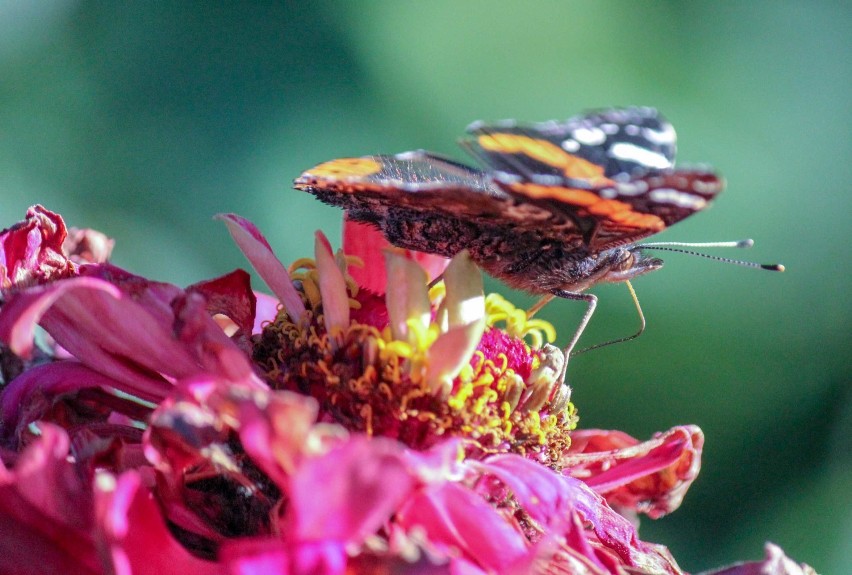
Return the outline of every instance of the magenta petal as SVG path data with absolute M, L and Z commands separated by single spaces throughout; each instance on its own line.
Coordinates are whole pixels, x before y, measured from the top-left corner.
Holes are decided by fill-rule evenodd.
M 342 543 L 360 543 L 387 521 L 404 498 L 409 494 L 414 481 L 403 461 L 401 445 L 381 439 L 354 436 L 347 441 L 336 446 L 323 456 L 307 458 L 301 462 L 298 471 L 291 478 L 289 487 L 290 505 L 288 520 L 295 538 L 301 541 L 334 541 Z
M 600 495 L 591 490 L 585 483 L 572 477 L 562 476 L 533 462 L 518 456 L 508 454 L 492 456 L 480 465 L 485 471 L 498 477 L 515 495 L 523 508 L 535 520 L 545 527 L 563 530 L 571 526 L 564 523 L 566 519 L 571 520 L 569 514 L 577 511 L 585 521 L 591 524 L 599 542 L 621 558 L 625 565 L 632 567 L 641 567 L 650 573 L 681 574 L 680 569 L 664 547 L 643 542 L 639 538 L 635 528 L 628 520 L 611 509 Z M 597 558 L 586 557 L 597 564 Z
M 268 242 L 258 229 L 249 221 L 235 214 L 221 214 L 216 217 L 224 222 L 237 245 L 283 305 L 288 314 L 295 323 L 299 324 L 305 312 L 305 307 L 293 285 L 288 272 L 275 255 Z
M 140 305 L 126 297 L 112 284 L 93 278 L 80 277 L 36 287 L 13 296 L 0 311 L 0 339 L 6 341 L 15 353 L 26 356 L 31 350 L 36 323 L 40 323 L 61 346 L 88 366 L 127 384 L 125 391 L 153 401 L 161 400 L 171 386 L 156 375 L 156 371 L 177 379 L 198 371 L 197 364 L 184 348 L 176 343 L 171 334 Z
M 526 539 L 520 531 L 480 496 L 467 488 L 455 483 L 446 482 L 442 484 L 428 487 L 409 499 L 398 513 L 397 521 L 408 529 L 422 529 L 431 543 L 450 549 L 459 549 L 464 555 L 489 572 L 506 573 L 509 566 L 525 562 L 530 552 Z
M 219 558 L 230 575 L 265 575 L 269 574 L 284 575 L 290 575 L 290 559 L 286 546 L 281 540 L 266 538 L 261 539 L 247 538 L 226 540 L 220 548 L 219 553 Z

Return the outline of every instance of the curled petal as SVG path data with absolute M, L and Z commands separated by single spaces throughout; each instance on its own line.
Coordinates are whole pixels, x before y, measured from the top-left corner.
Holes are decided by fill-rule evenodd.
M 816 571 L 807 564 L 799 564 L 787 557 L 781 548 L 771 543 L 765 543 L 765 558 L 761 561 L 740 563 L 721 569 L 704 572 L 699 575 L 816 575 Z
M 700 470 L 703 434 L 697 426 L 678 426 L 643 443 L 621 432 L 594 430 L 583 430 L 572 432 L 572 446 L 562 460 L 572 476 L 582 479 L 585 483 L 606 497 L 610 504 L 628 508 L 647 514 L 653 518 L 660 517 L 676 509 Z
M 628 520 L 609 507 L 604 499 L 581 481 L 571 477 L 560 475 L 534 462 L 514 454 L 493 455 L 477 465 L 487 473 L 494 475 L 509 488 L 532 519 L 546 530 L 569 534 L 572 530 L 572 515 L 577 512 L 584 522 L 590 524 L 597 540 L 611 556 L 616 557 L 625 566 L 643 568 L 641 572 L 680 575 L 681 571 L 665 547 L 641 541 L 635 528 Z M 586 559 L 598 566 L 602 566 L 602 558 L 596 555 L 587 555 Z
M 286 269 L 277 258 L 266 239 L 256 227 L 249 221 L 235 214 L 221 214 L 216 217 L 224 222 L 237 245 L 283 305 L 286 311 L 296 324 L 301 324 L 305 313 L 305 307 L 294 286 Z
M 194 292 L 202 294 L 205 298 L 207 314 L 214 316 L 218 314 L 226 317 L 234 323 L 236 330 L 230 337 L 241 343 L 243 348 L 248 350 L 248 340 L 253 330 L 257 299 L 251 287 L 249 274 L 242 270 L 236 270 L 221 277 L 197 283 L 187 288 L 187 292 Z
M 36 204 L 27 211 L 26 219 L 0 232 L 0 291 L 15 287 L 19 288 L 72 276 L 76 268 L 63 252 L 63 243 L 68 235 L 62 217 Z

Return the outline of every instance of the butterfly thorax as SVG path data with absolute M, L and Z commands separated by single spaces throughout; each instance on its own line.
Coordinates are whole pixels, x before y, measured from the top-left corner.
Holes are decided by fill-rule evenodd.
M 590 288 L 599 283 L 613 283 L 626 281 L 662 267 L 662 260 L 644 255 L 636 247 L 618 247 L 598 253 L 588 253 L 581 250 L 568 252 L 558 249 L 546 249 L 528 253 L 513 259 L 487 257 L 483 258 L 481 253 L 472 252 L 473 259 L 490 274 L 501 279 L 511 287 L 532 293 L 543 294 L 561 291 L 581 292 Z

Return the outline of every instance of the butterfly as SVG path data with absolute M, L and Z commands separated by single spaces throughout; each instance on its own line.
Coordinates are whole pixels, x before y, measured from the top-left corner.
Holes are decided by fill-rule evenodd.
M 324 203 L 345 209 L 350 219 L 375 225 L 392 245 L 451 258 L 464 248 L 482 269 L 516 289 L 543 296 L 532 312 L 554 297 L 586 301 L 587 309 L 579 328 L 564 351 L 567 359 L 594 311 L 598 298 L 584 292 L 598 283 L 627 281 L 644 326 L 644 318 L 628 280 L 661 268 L 663 261 L 646 253 L 647 248 L 668 249 L 665 244 L 636 244 L 642 239 L 662 231 L 681 220 L 705 209 L 724 188 L 724 180 L 710 168 L 675 169 L 676 135 L 673 126 L 651 107 L 628 107 L 595 111 L 562 121 L 522 124 L 512 121 L 471 124 L 460 144 L 485 167 L 479 169 L 427 151 L 337 159 L 314 166 L 294 181 L 295 188 L 310 193 Z M 704 245 L 751 245 L 749 240 Z M 780 266 L 759 266 L 775 270 Z

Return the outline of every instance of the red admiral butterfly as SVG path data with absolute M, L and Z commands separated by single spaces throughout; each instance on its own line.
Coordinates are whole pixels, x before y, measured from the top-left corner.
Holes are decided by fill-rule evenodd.
M 306 171 L 294 182 L 295 188 L 309 192 L 325 203 L 343 208 L 351 219 L 376 225 L 394 246 L 451 257 L 466 248 L 477 265 L 514 288 L 546 296 L 533 310 L 555 296 L 588 302 L 585 318 L 565 351 L 567 359 L 595 308 L 596 296 L 580 293 L 600 282 L 623 282 L 662 267 L 662 261 L 643 252 L 643 248 L 670 249 L 660 244 L 634 245 L 636 241 L 659 232 L 704 208 L 725 187 L 722 178 L 709 169 L 674 169 L 676 138 L 673 126 L 650 107 L 635 107 L 595 112 L 566 120 L 524 125 L 510 121 L 489 125 L 478 122 L 469 126 L 461 144 L 488 167 L 483 171 L 425 151 L 331 160 Z M 752 245 L 748 241 L 705 245 Z

